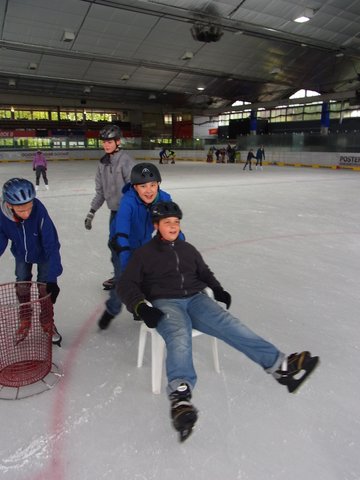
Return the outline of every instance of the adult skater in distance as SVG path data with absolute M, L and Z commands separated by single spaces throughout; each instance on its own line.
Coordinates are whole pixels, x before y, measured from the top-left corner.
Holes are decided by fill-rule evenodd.
M 249 170 L 252 170 L 252 159 L 256 159 L 256 157 L 253 152 L 253 149 L 250 149 L 247 156 L 247 159 L 243 168 L 243 170 L 246 170 L 246 166 L 249 165 Z
M 258 167 L 258 165 L 260 169 L 263 170 L 262 161 L 265 160 L 265 153 L 263 145 L 262 145 L 257 149 L 256 156 L 256 162 L 255 167 L 257 171 Z
M 217 337 L 244 354 L 270 374 L 281 384 L 286 386 L 290 392 L 294 392 L 316 366 L 319 357 L 314 357 L 308 352 L 294 353 L 287 356 L 272 344 L 253 332 L 228 311 L 231 304 L 231 296 L 221 285 L 204 261 L 200 253 L 190 244 L 179 238 L 180 224 L 182 213 L 178 205 L 172 202 L 158 202 L 152 209 L 152 218 L 158 234 L 149 242 L 135 251 L 120 279 L 118 286 L 119 293 L 128 310 L 140 316 L 149 328 L 156 328 L 165 341 L 167 352 L 166 358 L 167 392 L 171 405 L 171 417 L 174 428 L 179 432 L 181 442 L 185 440 L 191 433 L 198 416 L 197 410 L 191 402 L 192 394 L 197 378 L 192 359 L 192 328 Z M 215 300 L 226 305 L 226 310 L 203 292 L 208 286 L 213 290 Z
M 95 179 L 95 189 L 96 193 L 91 203 L 90 210 L 85 219 L 85 229 L 91 230 L 94 217 L 97 210 L 106 202 L 107 206 L 110 211 L 109 226 L 115 217 L 122 194 L 122 189 L 130 180 L 130 174 L 135 162 L 130 155 L 121 149 L 121 130 L 117 125 L 111 124 L 101 129 L 99 136 L 103 143 L 103 147 L 105 154 L 100 160 L 97 169 Z M 117 256 L 109 243 L 109 247 L 111 254 L 111 262 L 115 273 L 115 263 L 118 261 Z M 104 289 L 111 289 L 114 285 L 114 278 L 111 278 L 103 283 Z

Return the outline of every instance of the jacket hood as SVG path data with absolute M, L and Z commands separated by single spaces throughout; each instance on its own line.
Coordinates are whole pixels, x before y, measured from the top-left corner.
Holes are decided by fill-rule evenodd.
M 1 202 L 0 207 L 3 214 L 10 220 L 15 222 L 15 220 L 12 209 L 10 208 L 4 200 L 1 200 Z

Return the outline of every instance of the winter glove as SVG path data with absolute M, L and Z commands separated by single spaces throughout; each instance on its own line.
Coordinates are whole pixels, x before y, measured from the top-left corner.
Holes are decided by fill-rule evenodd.
M 94 217 L 95 214 L 94 213 L 90 211 L 87 215 L 85 221 L 85 227 L 87 230 L 91 230 L 92 226 L 92 221 Z
M 217 287 L 213 289 L 215 300 L 216 300 L 225 304 L 228 310 L 231 304 L 231 295 L 221 287 Z
M 47 283 L 46 284 L 46 291 L 51 294 L 51 300 L 54 305 L 56 302 L 56 300 L 60 291 L 60 289 L 56 282 L 49 282 Z
M 140 302 L 135 308 L 135 314 L 136 314 L 141 317 L 141 318 L 149 328 L 155 328 L 158 324 L 159 321 L 163 315 L 163 312 L 159 309 L 155 307 L 148 306 L 145 302 Z
M 33 168 L 33 171 L 35 171 L 35 168 Z

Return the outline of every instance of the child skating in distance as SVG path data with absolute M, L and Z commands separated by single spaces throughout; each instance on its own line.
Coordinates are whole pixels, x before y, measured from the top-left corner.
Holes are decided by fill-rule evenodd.
M 45 156 L 41 150 L 37 150 L 37 151 L 33 159 L 32 165 L 36 175 L 36 184 L 35 189 L 37 190 L 39 189 L 40 177 L 42 176 L 45 186 L 45 187 L 48 191 L 49 187 L 48 185 L 47 170 L 47 161 Z
M 152 207 L 152 217 L 157 234 L 150 242 L 135 251 L 120 279 L 118 286 L 119 293 L 128 310 L 140 316 L 149 328 L 155 328 L 165 341 L 166 349 L 167 394 L 171 403 L 171 416 L 174 428 L 180 433 L 181 442 L 189 436 L 198 416 L 197 410 L 191 403 L 192 392 L 195 386 L 197 378 L 192 359 L 192 329 L 217 337 L 244 354 L 270 374 L 281 384 L 286 386 L 290 392 L 294 392 L 317 365 L 319 357 L 314 357 L 307 351 L 287 356 L 270 343 L 253 332 L 228 311 L 231 304 L 231 296 L 221 285 L 204 261 L 200 253 L 190 244 L 179 238 L 181 214 L 179 206 L 172 202 L 160 202 Z M 203 292 L 207 286 L 213 290 L 215 301 Z M 219 305 L 216 301 L 225 303 L 226 310 Z

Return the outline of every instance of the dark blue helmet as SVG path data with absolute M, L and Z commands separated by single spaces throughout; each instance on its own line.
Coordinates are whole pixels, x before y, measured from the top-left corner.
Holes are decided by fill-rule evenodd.
M 2 195 L 5 201 L 12 205 L 20 205 L 25 204 L 33 200 L 36 196 L 34 185 L 28 180 L 21 178 L 12 178 L 6 182 L 3 186 Z
M 164 202 L 159 202 L 153 205 L 151 209 L 151 218 L 153 223 L 157 223 L 160 219 L 171 217 L 177 217 L 178 219 L 182 219 L 182 212 L 178 205 L 174 202 L 170 201 Z

